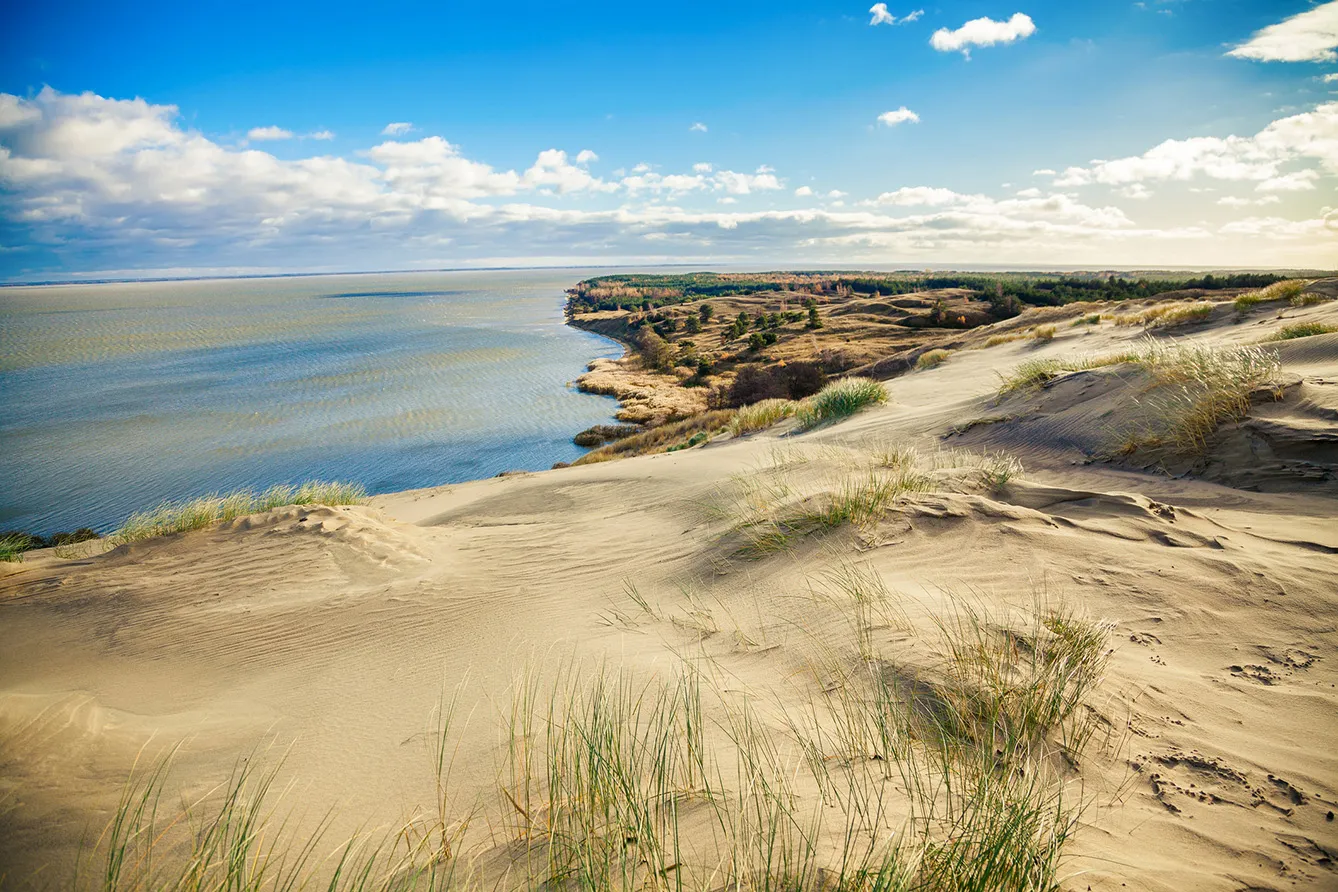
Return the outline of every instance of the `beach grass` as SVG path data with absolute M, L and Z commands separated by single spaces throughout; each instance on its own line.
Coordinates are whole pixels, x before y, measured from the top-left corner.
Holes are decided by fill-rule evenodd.
M 1338 326 L 1314 322 L 1310 323 L 1300 323 L 1284 327 L 1266 340 L 1270 342 L 1283 341 L 1338 332 Z
M 249 489 L 211 495 L 184 501 L 166 501 L 153 508 L 133 514 L 105 539 L 112 545 L 120 545 L 160 536 L 200 529 L 216 523 L 289 505 L 317 505 L 335 506 L 358 504 L 367 498 L 366 490 L 360 484 L 322 481 L 308 481 L 297 485 L 278 485 L 259 492 Z
M 730 431 L 735 437 L 771 427 L 783 420 L 792 416 L 799 410 L 800 402 L 781 398 L 763 400 L 740 408 L 730 423 Z
M 7 562 L 21 562 L 23 553 L 29 546 L 29 540 L 27 536 L 11 534 L 0 536 L 0 561 Z
M 949 358 L 950 352 L 944 349 L 934 349 L 926 352 L 917 359 L 916 366 L 916 370 L 925 370 L 934 368 L 940 365 Z
M 805 399 L 797 415 L 802 429 L 808 430 L 820 425 L 848 417 L 867 407 L 884 403 L 888 400 L 888 392 L 882 383 L 868 378 L 851 377 L 840 379 L 829 384 L 816 394 Z

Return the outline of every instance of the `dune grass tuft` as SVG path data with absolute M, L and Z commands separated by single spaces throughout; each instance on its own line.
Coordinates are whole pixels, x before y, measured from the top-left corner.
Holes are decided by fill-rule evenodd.
M 1047 342 L 1054 339 L 1057 330 L 1055 325 L 1043 325 L 1035 328 L 1031 333 L 1030 337 L 1034 340 L 1043 342 Z
M 801 404 L 797 401 L 777 398 L 763 400 L 740 408 L 730 423 L 730 430 L 733 436 L 741 436 L 748 433 L 766 429 L 795 414 Z
M 916 365 L 916 370 L 925 370 L 934 368 L 946 361 L 949 358 L 950 352 L 944 349 L 933 349 L 921 355 L 918 359 Z
M 1288 326 L 1282 328 L 1266 340 L 1276 342 L 1338 332 L 1338 326 L 1329 325 L 1321 323 L 1314 322 L 1310 323 L 1300 323 Z
M 29 539 L 24 535 L 10 535 L 0 536 L 0 562 L 21 562 L 23 553 L 29 546 Z
M 1238 314 L 1243 315 L 1247 313 L 1259 304 L 1263 303 L 1287 300 L 1294 301 L 1309 284 L 1310 280 L 1300 279 L 1294 279 L 1276 282 L 1263 288 L 1243 294 L 1237 297 L 1233 303 L 1233 307 Z
M 1099 325 L 1102 320 L 1101 314 L 1095 313 L 1078 317 L 1072 321 L 1071 325 L 1074 327 L 1085 325 Z
M 358 504 L 366 499 L 367 494 L 362 485 L 342 482 L 308 481 L 296 486 L 280 485 L 258 492 L 247 489 L 224 494 L 216 494 L 181 502 L 164 502 L 154 508 L 133 514 L 116 530 L 107 537 L 109 544 L 118 545 L 154 537 L 200 529 L 216 523 L 284 506 L 317 504 L 331 506 Z
M 851 377 L 841 379 L 829 384 L 816 394 L 804 400 L 797 416 L 803 429 L 807 430 L 826 423 L 848 417 L 869 406 L 885 403 L 889 397 L 883 383 L 868 378 Z

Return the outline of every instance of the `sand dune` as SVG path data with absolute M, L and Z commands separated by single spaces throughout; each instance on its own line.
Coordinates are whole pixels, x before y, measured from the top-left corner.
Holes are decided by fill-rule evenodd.
M 1275 344 L 1289 382 L 1279 400 L 1257 400 L 1248 419 L 1221 430 L 1204 457 L 1159 472 L 1156 459 L 1111 454 L 1109 443 L 1148 385 L 1128 367 L 1078 371 L 1000 400 L 997 375 L 1025 360 L 1120 350 L 1144 336 L 1136 327 L 1061 325 L 1054 340 L 955 351 L 943 366 L 891 379 L 889 405 L 803 435 L 786 427 L 694 450 L 379 497 L 364 507 L 279 509 L 203 531 L 142 542 L 82 561 L 37 555 L 0 579 L 0 845 L 7 886 L 61 882 L 70 875 L 82 842 L 112 816 L 129 769 L 178 744 L 172 793 L 198 797 L 228 778 L 239 758 L 282 759 L 283 811 L 312 826 L 333 807 L 329 839 L 404 822 L 435 799 L 428 730 L 443 693 L 460 685 L 462 708 L 453 789 L 486 805 L 466 836 L 484 886 L 501 883 L 511 826 L 496 786 L 507 746 L 498 728 L 523 667 L 549 679 L 566 659 L 603 662 L 642 676 L 673 674 L 686 658 L 709 665 L 724 697 L 748 697 L 778 740 L 785 729 L 767 703 L 821 702 L 836 695 L 822 660 L 868 646 L 882 665 L 932 692 L 942 664 L 936 629 L 960 605 L 1000 618 L 1055 604 L 1109 624 L 1110 660 L 1094 704 L 1094 742 L 1062 778 L 1089 802 L 1059 871 L 1061 889 L 1271 889 L 1338 888 L 1338 629 L 1338 334 Z M 855 480 L 890 447 L 914 447 L 931 486 L 902 495 L 870 523 L 801 535 L 768 555 L 740 554 L 739 511 L 758 510 L 749 485 L 770 485 L 768 512 L 796 510 L 843 480 Z M 1295 320 L 1338 322 L 1333 303 L 1219 321 L 1181 333 L 1185 342 L 1225 345 L 1254 341 Z M 890 620 L 859 626 L 869 637 L 855 642 L 830 576 L 855 570 L 887 587 Z M 990 488 L 943 450 L 1006 451 L 1020 458 L 1026 474 Z

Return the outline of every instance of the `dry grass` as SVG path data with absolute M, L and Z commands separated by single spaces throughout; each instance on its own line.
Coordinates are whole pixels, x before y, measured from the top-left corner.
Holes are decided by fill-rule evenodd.
M 199 529 L 224 521 L 289 505 L 321 505 L 332 506 L 356 504 L 365 500 L 367 493 L 361 485 L 341 482 L 309 481 L 296 486 L 281 485 L 259 492 L 247 489 L 224 494 L 216 494 L 181 502 L 165 502 L 151 509 L 133 514 L 115 531 L 106 538 L 107 543 L 113 546 L 159 536 Z
M 1044 342 L 1052 341 L 1055 336 L 1057 330 L 1055 325 L 1043 325 L 1035 328 L 1031 333 L 1030 337 L 1034 340 Z
M 622 439 L 590 452 L 576 460 L 572 465 L 584 465 L 635 456 L 668 452 L 671 447 L 685 445 L 697 434 L 704 434 L 708 437 L 729 427 L 735 416 L 735 410 L 715 410 L 651 429 Z
M 940 365 L 948 359 L 950 355 L 950 351 L 943 349 L 933 349 L 921 355 L 918 359 L 916 365 L 916 370 L 925 370 L 934 368 Z
M 760 430 L 766 429 L 795 414 L 799 409 L 800 403 L 794 400 L 782 399 L 766 399 L 739 409 L 730 424 L 730 431 L 735 437 Z
M 789 470 L 795 463 L 787 462 L 736 475 L 728 487 L 717 493 L 707 510 L 725 523 L 725 535 L 736 540 L 735 554 L 756 559 L 789 549 L 808 536 L 825 534 L 848 527 L 872 536 L 879 522 L 906 497 L 918 493 L 963 489 L 993 491 L 1024 473 L 1020 461 L 1006 453 L 947 450 L 924 452 L 905 445 L 888 444 L 866 453 L 846 452 L 831 455 L 821 471 L 793 477 Z
M 1182 326 L 1206 321 L 1211 315 L 1215 304 L 1205 302 L 1187 304 L 1183 303 L 1153 306 L 1139 313 L 1121 315 L 1114 318 L 1115 325 L 1139 325 L 1151 329 L 1162 329 Z
M 1338 332 L 1338 326 L 1314 322 L 1310 323 L 1300 323 L 1284 327 L 1266 340 L 1272 342 L 1288 340 Z
M 1098 313 L 1094 313 L 1078 317 L 1071 322 L 1071 326 L 1076 327 L 1084 325 L 1099 325 L 1102 320 L 1102 316 Z
M 106 832 L 88 851 L 77 889 L 214 892 L 291 892 L 319 885 L 331 892 L 408 892 L 412 890 L 591 890 L 595 892 L 802 892 L 1035 892 L 1057 888 L 1064 850 L 1084 806 L 1066 779 L 1067 767 L 1079 765 L 1099 723 L 1091 704 L 1106 669 L 1109 627 L 1037 598 L 1029 609 L 998 613 L 956 599 L 919 634 L 903 620 L 898 597 L 868 568 L 844 564 L 824 575 L 812 592 L 812 611 L 845 618 L 814 641 L 806 672 L 786 676 L 772 699 L 749 689 L 705 653 L 645 676 L 600 664 L 564 663 L 547 679 L 531 668 L 517 678 L 498 719 L 502 740 L 496 782 L 465 808 L 451 787 L 459 696 L 443 697 L 424 737 L 437 780 L 436 801 L 400 828 L 335 844 L 293 834 L 276 812 L 275 772 L 260 770 L 254 753 L 218 792 L 176 814 L 164 806 L 168 761 L 131 780 Z M 886 652 L 877 631 L 892 625 L 916 636 L 918 648 Z M 669 625 L 668 612 L 635 593 L 636 608 L 648 625 Z

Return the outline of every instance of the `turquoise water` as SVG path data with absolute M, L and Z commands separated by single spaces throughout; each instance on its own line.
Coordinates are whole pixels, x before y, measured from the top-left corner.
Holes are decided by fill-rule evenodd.
M 230 489 L 320 478 L 358 481 L 378 493 L 486 477 L 510 469 L 541 469 L 582 454 L 569 440 L 578 430 L 611 419 L 613 400 L 579 393 L 568 385 L 593 358 L 621 355 L 618 344 L 563 325 L 563 289 L 584 276 L 579 270 L 383 274 L 0 288 L 0 528 L 45 533 L 85 526 L 109 530 L 131 512 L 160 502 Z

